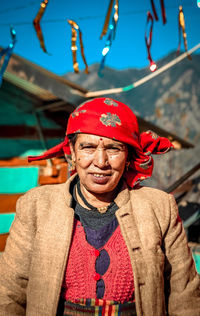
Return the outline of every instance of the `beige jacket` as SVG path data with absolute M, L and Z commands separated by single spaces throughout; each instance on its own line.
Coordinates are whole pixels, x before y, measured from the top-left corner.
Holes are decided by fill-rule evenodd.
M 136 306 L 138 316 L 159 316 L 164 315 L 167 308 L 170 316 L 200 316 L 200 284 L 190 252 L 188 248 L 185 234 L 181 222 L 177 216 L 177 208 L 172 196 L 158 190 L 144 187 L 130 191 L 125 186 L 116 199 L 119 209 L 116 214 L 125 241 L 130 255 L 134 277 Z M 10 232 L 5 251 L 0 257 L 0 316 L 55 316 L 63 277 L 70 245 L 74 216 L 74 210 L 70 208 L 71 196 L 69 192 L 69 186 L 72 179 L 69 179 L 66 183 L 62 184 L 44 186 L 31 190 L 18 200 L 16 216 Z

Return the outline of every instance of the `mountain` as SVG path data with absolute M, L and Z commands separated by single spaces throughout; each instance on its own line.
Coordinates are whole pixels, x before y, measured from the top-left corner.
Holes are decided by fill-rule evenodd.
M 177 135 L 182 138 L 191 142 L 195 145 L 194 149 L 174 151 L 161 157 L 160 156 L 155 159 L 155 168 L 151 185 L 162 188 L 166 188 L 199 162 L 200 150 L 200 55 L 192 55 L 192 60 L 185 59 L 166 71 L 140 86 L 127 92 L 123 92 L 119 94 L 107 95 L 107 96 L 121 101 L 130 106 L 134 112 L 147 120 Z M 86 88 L 90 91 L 93 91 L 112 88 L 123 87 L 137 81 L 150 73 L 149 68 L 137 69 L 133 68 L 122 70 L 118 70 L 105 67 L 103 71 L 103 77 L 98 77 L 98 72 L 99 64 L 94 64 L 89 67 L 90 74 L 80 73 L 81 74 L 68 73 L 63 77 Z M 175 51 L 157 62 L 158 69 L 176 57 Z

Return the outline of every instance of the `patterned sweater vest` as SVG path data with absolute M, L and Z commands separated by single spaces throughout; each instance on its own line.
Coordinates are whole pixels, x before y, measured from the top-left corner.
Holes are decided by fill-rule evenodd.
M 77 303 L 77 300 L 91 298 L 89 299 L 97 298 L 96 293 L 96 286 L 99 278 L 103 279 L 105 286 L 105 290 L 103 298 L 105 300 L 109 300 L 116 301 L 121 303 L 134 300 L 134 283 L 132 269 L 128 250 L 121 233 L 119 225 L 115 230 L 109 239 L 103 247 L 97 250 L 87 242 L 83 226 L 78 220 L 75 220 L 72 240 L 62 288 L 62 296 L 65 300 Z M 95 263 L 99 254 L 102 249 L 106 250 L 110 258 L 110 264 L 104 275 L 97 275 L 95 268 Z

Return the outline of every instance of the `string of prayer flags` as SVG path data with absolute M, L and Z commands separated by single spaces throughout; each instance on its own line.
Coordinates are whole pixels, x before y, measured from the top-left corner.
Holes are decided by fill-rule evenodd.
M 17 40 L 16 39 L 16 32 L 14 28 L 12 27 L 11 26 L 10 31 L 12 40 L 8 47 L 4 49 L 1 50 L 0 55 L 0 60 L 5 55 L 3 63 L 1 68 L 0 69 L 0 85 L 1 87 L 3 75 L 6 69 L 8 64 L 13 51 L 15 45 Z
M 185 22 L 183 10 L 182 6 L 179 6 L 178 22 L 179 28 L 179 44 L 177 50 L 177 55 L 178 55 L 180 51 L 181 39 L 181 33 L 182 33 L 185 49 L 186 53 L 187 53 L 188 60 L 189 58 L 191 61 L 191 57 L 187 52 L 188 52 L 187 43 L 187 37 L 185 29 Z
M 100 75 L 98 76 L 102 76 L 101 70 L 104 68 L 106 56 L 107 55 L 109 51 L 113 41 L 115 37 L 116 32 L 116 28 L 118 20 L 119 15 L 118 11 L 119 9 L 119 5 L 118 0 L 115 0 L 114 10 L 114 12 L 111 23 L 109 25 L 109 33 L 106 41 L 105 46 L 102 51 L 102 56 L 103 56 L 101 61 L 98 74 Z M 110 19 L 111 11 L 114 1 L 112 0 L 110 2 L 110 3 L 108 11 L 104 25 L 103 31 L 102 32 L 101 37 L 107 33 L 107 29 L 109 20 Z
M 114 28 L 113 39 L 115 38 L 116 30 L 116 28 L 119 16 L 119 4 L 118 0 L 115 0 L 114 10 L 115 10 L 113 18 L 115 22 L 114 24 Z
M 151 5 L 154 17 L 156 21 L 158 21 L 158 17 L 154 3 L 154 2 L 155 1 L 151 0 Z
M 153 17 L 149 10 L 147 13 L 147 16 L 146 28 L 145 35 L 145 41 L 147 49 L 148 57 L 150 64 L 150 69 L 152 72 L 156 70 L 157 69 L 157 65 L 155 63 L 152 59 L 150 50 L 152 42 L 153 26 Z M 147 29 L 149 25 L 150 22 L 150 27 L 148 37 L 147 34 Z
M 108 24 L 110 29 L 114 30 L 113 31 L 113 39 L 115 38 L 116 28 L 117 23 L 119 15 L 119 1 L 117 0 L 115 0 L 114 10 L 115 10 L 112 20 L 112 22 L 109 26 L 109 24 L 111 14 L 113 7 L 114 0 L 111 0 L 109 6 L 108 10 L 104 24 L 103 29 L 100 38 L 101 40 L 103 36 L 106 35 L 108 29 Z M 113 20 L 114 18 L 114 22 L 113 24 Z
M 33 19 L 33 24 L 36 31 L 36 33 L 40 43 L 40 46 L 45 53 L 47 53 L 47 51 L 45 47 L 44 40 L 42 32 L 40 25 L 40 22 L 43 15 L 45 11 L 46 7 L 48 3 L 48 0 L 45 0 L 41 2 L 39 11 L 38 12 L 34 20 Z
M 82 37 L 82 33 L 78 25 L 75 21 L 71 20 L 68 20 L 68 22 L 71 26 L 72 33 L 71 42 L 71 47 L 73 59 L 73 65 L 74 71 L 75 73 L 79 73 L 79 66 L 77 60 L 77 49 L 78 49 L 76 44 L 77 40 L 77 30 L 79 33 L 79 39 L 81 50 L 81 54 L 83 61 L 85 65 L 85 73 L 87 74 L 89 73 L 88 68 L 88 66 L 85 58 L 83 44 Z
M 108 9 L 105 20 L 102 32 L 100 38 L 101 40 L 103 36 L 106 35 L 108 28 L 109 23 L 111 14 L 113 7 L 114 0 L 110 0 L 109 6 Z
M 166 24 L 167 20 L 166 19 L 166 15 L 164 3 L 164 0 L 160 0 L 161 6 L 162 16 L 163 24 Z
M 162 15 L 163 24 L 165 24 L 167 20 L 166 19 L 166 15 L 164 3 L 164 0 L 160 0 L 161 9 Z M 154 3 L 154 0 L 151 0 L 151 5 L 154 17 L 156 21 L 158 21 L 158 17 Z

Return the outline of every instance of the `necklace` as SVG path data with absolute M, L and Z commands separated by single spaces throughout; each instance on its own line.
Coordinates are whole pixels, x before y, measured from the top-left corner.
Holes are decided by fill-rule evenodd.
M 97 208 L 97 210 L 101 213 L 105 213 L 108 209 L 110 205 L 106 206 L 105 206 Z
M 79 196 L 87 207 L 92 210 L 95 210 L 101 213 L 105 213 L 114 203 L 115 202 L 111 202 L 108 206 L 99 207 L 99 208 L 93 206 L 89 203 L 88 202 L 84 196 L 81 190 L 80 186 L 80 182 L 78 180 L 77 187 L 77 191 Z

